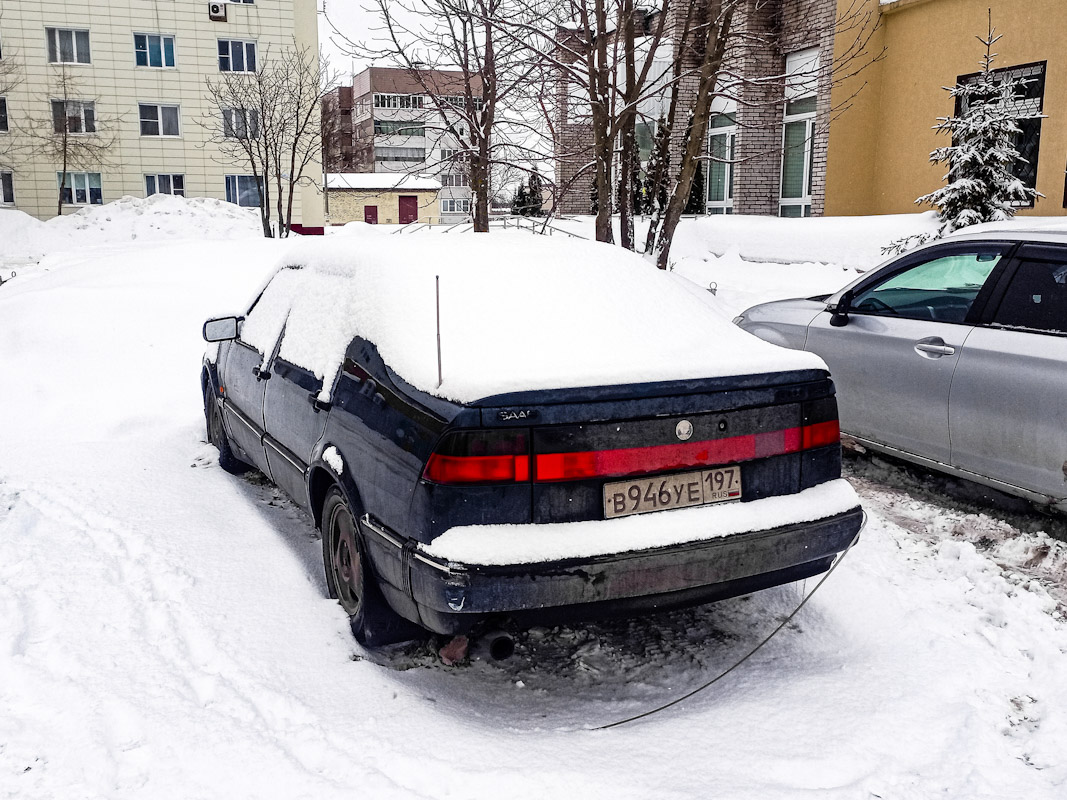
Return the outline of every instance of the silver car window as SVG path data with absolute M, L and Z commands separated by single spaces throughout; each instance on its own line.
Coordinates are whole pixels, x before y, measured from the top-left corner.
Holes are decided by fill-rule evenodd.
M 914 266 L 866 289 L 853 300 L 850 310 L 855 312 L 959 323 L 963 322 L 980 289 L 1003 255 L 998 252 L 986 251 L 946 255 Z

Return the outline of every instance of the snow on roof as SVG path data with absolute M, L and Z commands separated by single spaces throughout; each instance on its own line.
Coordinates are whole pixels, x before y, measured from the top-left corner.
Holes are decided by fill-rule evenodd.
M 440 181 L 430 176 L 418 175 L 411 175 L 404 173 L 335 173 L 326 175 L 327 188 L 332 189 L 361 190 L 407 190 L 411 191 L 422 190 L 433 191 L 442 188 Z
M 816 355 L 773 346 L 737 328 L 684 286 L 684 281 L 620 247 L 592 242 L 560 241 L 523 233 L 453 234 L 447 236 L 386 236 L 300 241 L 280 266 L 300 265 L 302 269 L 281 269 L 243 323 L 242 339 L 269 354 L 284 324 L 285 332 L 279 355 L 323 378 L 327 395 L 350 340 L 359 335 L 375 344 L 386 364 L 417 389 L 462 403 L 505 392 L 724 376 L 826 367 Z M 443 383 L 438 387 L 435 277 L 439 276 Z

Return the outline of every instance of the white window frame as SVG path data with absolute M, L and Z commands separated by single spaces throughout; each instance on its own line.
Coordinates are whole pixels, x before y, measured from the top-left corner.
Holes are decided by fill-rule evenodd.
M 153 174 L 145 174 L 145 196 L 148 197 L 157 194 L 166 194 L 174 196 L 185 196 L 185 175 L 180 173 L 157 173 Z M 170 185 L 171 191 L 167 192 L 160 189 L 160 178 L 167 178 Z M 180 190 L 176 190 L 175 186 L 176 180 L 174 179 L 178 179 L 182 185 Z
M 427 107 L 426 99 L 425 95 L 413 94 L 383 93 L 374 93 L 372 103 L 374 108 L 389 109 L 413 109 L 417 110 Z
M 68 187 L 71 193 L 71 200 L 63 204 L 67 206 L 103 205 L 102 186 L 102 174 L 97 172 L 66 172 L 69 178 Z M 100 184 L 100 201 L 95 203 L 92 200 L 92 190 L 90 177 L 96 175 L 96 183 Z M 63 173 L 57 171 L 57 192 L 61 190 L 63 179 Z M 79 202 L 77 193 L 80 188 L 85 194 L 85 200 Z M 76 180 L 83 177 L 83 181 Z
M 465 173 L 443 173 L 439 176 L 443 188 L 469 188 L 469 176 Z
M 138 119 L 140 136 L 146 138 L 168 138 L 173 139 L 180 138 L 182 134 L 181 117 L 181 108 L 179 104 L 167 103 L 138 103 Z M 173 134 L 163 133 L 163 110 L 165 109 L 175 109 L 177 120 L 178 132 Z M 143 123 L 147 121 L 142 115 L 142 108 L 154 108 L 156 112 L 154 121 L 157 127 L 158 133 L 144 133 Z
M 258 109 L 235 108 L 223 109 L 223 137 L 229 139 L 259 139 L 261 131 Z M 247 125 L 250 118 L 253 125 Z M 251 133 L 248 132 L 251 126 Z
M 82 28 L 46 27 L 46 53 L 49 64 L 91 64 L 91 47 L 89 39 L 89 29 Z M 62 59 L 60 36 L 64 31 L 71 34 L 71 42 L 72 60 L 66 61 Z M 80 60 L 81 50 L 78 44 L 78 33 L 85 33 L 85 60 Z
M 224 42 L 227 46 L 228 51 L 225 56 L 217 50 L 217 55 L 220 72 L 230 72 L 240 74 L 250 74 L 255 72 L 259 62 L 258 55 L 258 48 L 256 40 L 228 38 L 220 38 L 216 40 L 220 48 Z M 232 68 L 234 47 L 235 44 L 241 46 L 242 56 L 242 69 L 236 70 Z M 247 58 L 251 47 L 252 59 L 255 63 L 251 69 L 248 68 L 249 59 Z M 224 69 L 222 63 L 224 56 L 227 60 L 228 68 Z
M 441 214 L 469 214 L 471 210 L 471 200 L 468 198 L 444 198 L 440 200 Z
M 15 205 L 15 200 L 13 182 L 13 172 L 5 170 L 0 172 L 0 205 Z
M 812 179 L 816 109 L 806 112 L 789 114 L 790 103 L 814 97 L 817 105 L 818 95 L 817 88 L 820 59 L 818 47 L 787 54 L 782 129 L 782 155 L 779 182 L 779 216 L 786 216 L 786 209 L 799 208 L 799 216 L 811 216 L 812 200 Z M 787 153 L 786 144 L 786 130 L 790 125 L 802 123 L 805 127 L 804 154 L 802 169 L 802 196 L 785 198 L 783 194 Z
M 139 32 L 133 32 L 134 42 L 135 67 L 139 69 L 173 69 L 177 67 L 177 56 L 175 36 L 170 34 Z M 142 65 L 137 63 L 137 37 L 145 37 L 146 43 L 145 55 L 147 63 Z M 162 63 L 158 65 L 151 64 L 151 42 L 153 38 L 159 39 L 160 54 Z M 165 45 L 166 40 L 170 41 L 171 46 L 170 51 L 173 63 L 166 63 L 167 51 Z
M 52 98 L 49 103 L 53 114 L 52 132 L 57 135 L 67 134 L 75 136 L 94 135 L 97 131 L 95 112 L 95 101 Z M 54 103 L 64 103 L 64 130 L 56 130 L 55 126 Z M 78 117 L 80 121 L 80 131 L 69 131 L 69 121 L 71 117 Z M 88 130 L 88 118 L 86 114 L 87 109 L 92 112 L 92 131 Z
M 241 202 L 242 195 L 240 185 L 242 181 L 256 181 L 255 176 L 249 175 L 240 175 L 234 174 L 225 176 L 226 201 L 244 208 L 259 208 L 263 190 L 261 178 L 257 183 L 259 194 L 257 201 L 254 205 L 246 204 Z

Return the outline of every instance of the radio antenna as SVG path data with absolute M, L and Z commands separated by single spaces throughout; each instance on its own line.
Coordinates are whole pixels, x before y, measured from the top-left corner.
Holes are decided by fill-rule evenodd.
M 441 344 L 441 327 L 440 323 L 441 319 L 440 310 L 440 282 L 439 275 L 435 276 L 436 292 L 436 308 L 437 330 L 437 346 L 438 384 L 439 389 L 443 382 Z

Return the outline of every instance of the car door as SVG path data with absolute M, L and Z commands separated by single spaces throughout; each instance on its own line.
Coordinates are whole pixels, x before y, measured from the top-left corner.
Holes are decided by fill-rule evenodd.
M 263 422 L 263 400 L 266 381 L 261 379 L 261 368 L 264 364 L 264 354 L 253 345 L 241 339 L 239 335 L 230 348 L 220 372 L 223 395 L 224 418 L 230 440 L 238 449 L 243 459 L 269 474 L 262 442 Z
M 980 324 L 973 331 L 958 364 L 951 391 L 949 409 L 953 465 L 1047 496 L 1067 498 L 1067 273 L 1067 247 L 1029 244 L 1021 246 Z
M 817 353 L 826 361 L 837 388 L 841 426 L 845 432 L 947 464 L 950 454 L 948 402 L 950 387 L 958 356 L 972 329 L 972 309 L 982 287 L 1009 247 L 1002 243 L 961 243 L 928 249 L 894 262 L 855 287 L 846 325 L 831 325 L 832 314 L 824 310 L 810 323 L 805 349 Z
M 272 363 L 271 371 L 272 375 L 265 388 L 264 415 L 266 455 L 274 481 L 298 504 L 307 507 L 306 478 L 310 457 L 315 445 L 322 436 L 330 406 L 315 400 L 324 383 L 310 371 L 282 357 L 279 352 Z

